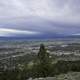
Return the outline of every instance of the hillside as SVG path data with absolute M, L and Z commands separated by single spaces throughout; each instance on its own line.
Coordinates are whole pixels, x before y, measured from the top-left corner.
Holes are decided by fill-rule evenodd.
M 53 77 L 41 78 L 37 78 L 32 80 L 80 80 L 80 72 L 70 72 L 66 74 L 61 74 L 57 76 Z M 30 80 L 32 79 L 27 79 Z

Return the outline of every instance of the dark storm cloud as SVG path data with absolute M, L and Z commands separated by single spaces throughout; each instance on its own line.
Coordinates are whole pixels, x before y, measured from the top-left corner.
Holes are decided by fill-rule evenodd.
M 3 27 L 5 30 L 6 31 L 2 31 L 1 34 L 4 35 L 2 34 L 9 35 L 7 34 L 8 32 L 9 31 L 5 29 L 7 29 L 11 30 L 9 33 L 10 34 L 12 30 L 13 28 L 13 31 L 17 30 L 17 32 L 19 31 L 23 31 L 23 30 L 37 33 L 38 32 L 42 34 L 43 33 L 50 33 L 54 34 L 52 33 L 67 34 L 75 34 L 80 33 L 80 0 L 1 0 L 0 3 L 0 29 L 1 31 Z M 16 33 L 15 31 L 14 35 Z M 22 33 L 23 35 L 23 32 Z

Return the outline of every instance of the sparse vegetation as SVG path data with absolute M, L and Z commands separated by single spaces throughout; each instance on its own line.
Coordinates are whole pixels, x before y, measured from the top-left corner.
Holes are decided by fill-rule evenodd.
M 37 78 L 41 77 L 45 78 L 50 77 L 54 77 L 54 79 L 56 75 L 56 80 L 65 80 L 65 77 L 64 76 L 68 74 L 66 73 L 76 72 L 80 72 L 80 60 L 77 60 L 76 58 L 77 58 L 76 56 L 72 54 L 66 55 L 65 54 L 59 55 L 58 56 L 54 54 L 52 54 L 48 51 L 46 50 L 49 50 L 54 51 L 54 52 L 59 50 L 64 51 L 62 50 L 66 51 L 70 51 L 71 50 L 72 52 L 77 50 L 77 51 L 79 55 L 79 50 L 78 52 L 80 45 L 78 44 L 68 44 L 70 45 L 64 48 L 59 46 L 62 44 L 57 45 L 55 50 L 55 47 L 54 45 L 52 45 L 49 49 L 47 44 L 45 47 L 42 43 L 40 46 L 40 48 L 35 47 L 37 46 L 37 44 L 33 46 L 32 45 L 32 50 L 36 50 L 36 53 L 31 51 L 31 49 L 29 50 L 26 49 L 28 48 L 24 49 L 26 48 L 22 49 L 22 48 L 15 50 L 17 48 L 11 49 L 10 47 L 10 49 L 13 53 L 11 54 L 4 54 L 7 56 L 5 56 L 2 54 L 1 53 L 0 60 L 1 58 L 0 63 L 0 80 L 25 80 L 31 77 L 33 78 Z M 71 58 L 71 57 L 75 58 L 75 59 L 76 60 L 66 60 L 66 58 Z M 8 50 L 9 52 L 9 49 L 5 49 L 5 50 L 2 48 L 1 52 L 7 51 Z M 13 50 L 14 51 L 16 51 L 15 56 L 14 54 Z M 49 43 L 50 45 L 52 44 L 50 43 Z M 60 58 L 62 59 L 57 59 Z M 52 46 L 53 46 L 54 46 L 53 48 Z M 31 48 L 30 46 L 29 48 Z M 22 43 L 21 44 L 22 46 Z M 19 50 L 21 51 L 18 51 Z M 60 76 L 57 76 L 58 75 Z M 58 79 L 59 78 L 61 79 Z

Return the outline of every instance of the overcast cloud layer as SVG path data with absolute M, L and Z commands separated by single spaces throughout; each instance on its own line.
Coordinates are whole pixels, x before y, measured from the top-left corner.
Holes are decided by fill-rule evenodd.
M 22 33 L 19 34 L 24 34 L 24 31 L 23 33 L 24 29 L 26 33 L 25 34 L 27 35 L 31 35 L 33 34 L 29 34 L 28 31 L 33 33 L 34 35 L 34 33 L 38 34 L 39 33 L 44 34 L 49 33 L 53 34 L 55 33 L 68 35 L 75 34 L 80 34 L 80 0 L 0 0 L 0 35 L 2 35 L 2 37 L 5 33 L 5 37 L 6 36 L 10 35 L 9 36 L 13 34 L 14 35 L 16 35 L 18 31 Z M 4 30 L 5 28 L 5 31 L 1 31 L 3 27 Z M 12 31 L 13 29 L 14 33 Z M 9 29 L 9 33 L 8 31 Z

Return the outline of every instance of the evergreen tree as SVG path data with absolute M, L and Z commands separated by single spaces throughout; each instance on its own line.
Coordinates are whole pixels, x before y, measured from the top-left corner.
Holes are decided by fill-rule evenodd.
M 40 46 L 40 49 L 38 53 L 38 57 L 41 64 L 47 64 L 49 61 L 49 53 L 47 53 L 47 52 L 44 45 L 42 43 Z
M 49 53 L 47 53 L 47 52 L 44 45 L 42 43 L 40 46 L 40 49 L 38 53 L 39 64 L 38 69 L 40 76 L 45 77 L 49 75 L 49 73 L 50 67 L 49 69 L 50 65 L 50 63 L 49 59 L 50 61 L 49 57 Z

